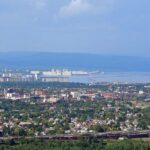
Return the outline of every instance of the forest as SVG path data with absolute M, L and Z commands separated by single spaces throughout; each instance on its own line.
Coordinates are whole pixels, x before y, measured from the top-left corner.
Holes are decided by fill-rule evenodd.
M 76 141 L 49 141 L 35 140 L 31 141 L 25 140 L 21 140 L 18 142 L 12 141 L 14 140 L 2 142 L 0 146 L 0 150 L 150 150 L 150 141 L 136 140 L 117 140 L 119 141 L 113 140 L 100 140 L 88 138 L 89 139 L 83 139 Z

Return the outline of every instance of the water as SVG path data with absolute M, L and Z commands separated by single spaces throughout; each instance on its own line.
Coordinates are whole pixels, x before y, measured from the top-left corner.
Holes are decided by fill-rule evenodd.
M 74 76 L 70 77 L 70 81 L 73 82 L 89 83 L 98 82 L 125 82 L 134 83 L 136 82 L 141 83 L 145 83 L 149 82 L 150 84 L 150 61 L 149 57 L 145 58 L 141 57 L 125 56 L 104 55 L 94 54 L 62 53 L 34 52 L 30 53 L 22 52 L 23 53 L 14 52 L 12 53 L 0 53 L 0 69 L 5 69 L 3 68 L 12 69 L 19 69 L 24 70 L 28 69 L 33 70 L 49 70 L 53 68 L 57 69 L 61 69 L 78 70 L 93 71 L 97 70 L 106 72 L 104 73 L 106 74 L 92 74 L 88 76 Z
M 70 77 L 70 81 L 73 82 L 89 83 L 100 82 L 113 82 L 130 83 L 150 83 L 150 72 L 105 72 L 104 74 L 100 73 L 101 74 L 94 74 L 78 76 L 74 76 Z
M 140 57 L 126 56 L 118 56 L 108 55 L 90 54 L 66 53 L 62 53 L 34 52 L 14 52 L 10 53 L 6 52 L 7 53 L 0 53 L 0 69 L 5 69 L 3 68 L 12 69 L 19 69 L 26 70 L 24 69 L 37 70 L 48 70 L 53 68 L 58 69 L 63 69 L 80 70 L 84 70 L 95 71 L 93 70 L 107 71 L 130 72 L 128 71 L 147 72 L 145 71 L 150 72 L 150 61 L 149 57 L 147 58 Z

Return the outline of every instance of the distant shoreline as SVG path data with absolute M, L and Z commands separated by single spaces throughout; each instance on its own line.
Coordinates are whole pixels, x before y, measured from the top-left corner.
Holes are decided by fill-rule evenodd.
M 136 72 L 150 72 L 150 59 L 147 57 L 140 57 L 128 56 L 102 55 L 98 54 L 70 53 L 60 53 L 40 52 L 12 52 L 2 53 L 1 51 L 0 56 L 0 69 L 4 68 L 13 69 L 43 69 L 41 70 L 48 69 L 56 68 L 59 69 L 63 69 L 84 70 L 92 71 L 96 70 L 107 71 L 111 71 L 116 72 L 114 71 L 127 72 L 133 71 Z

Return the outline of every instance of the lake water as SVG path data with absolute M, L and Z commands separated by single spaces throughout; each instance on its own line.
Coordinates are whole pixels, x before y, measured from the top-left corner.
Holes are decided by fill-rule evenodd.
M 70 82 L 77 82 L 86 83 L 103 82 L 113 82 L 130 83 L 150 83 L 150 72 L 104 72 L 106 73 L 92 74 L 88 75 L 74 76 L 70 77 Z

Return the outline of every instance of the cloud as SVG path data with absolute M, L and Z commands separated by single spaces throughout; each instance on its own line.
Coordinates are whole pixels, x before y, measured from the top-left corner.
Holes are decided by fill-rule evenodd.
M 62 16 L 71 16 L 78 15 L 82 13 L 86 13 L 92 10 L 93 8 L 92 4 L 88 2 L 90 1 L 86 0 L 71 0 L 69 4 L 64 6 L 60 9 L 59 15 Z
M 84 14 L 104 14 L 112 10 L 113 7 L 116 1 L 119 1 L 117 0 L 91 0 L 93 1 L 87 0 L 69 0 L 71 1 L 67 4 L 61 7 L 57 16 L 62 17 L 70 17 L 79 15 Z

